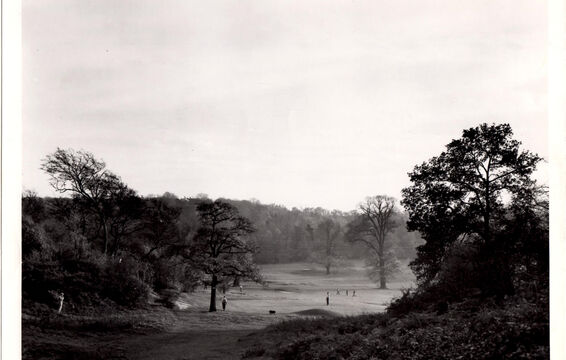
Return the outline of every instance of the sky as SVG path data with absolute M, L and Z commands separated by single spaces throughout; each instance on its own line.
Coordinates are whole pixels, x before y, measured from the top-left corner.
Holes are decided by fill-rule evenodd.
M 484 123 L 509 123 L 524 147 L 548 159 L 547 112 L 546 3 L 538 0 L 395 1 L 371 0 L 273 0 L 195 1 L 103 0 L 23 0 L 23 187 L 44 196 L 57 195 L 50 187 L 48 176 L 39 169 L 43 158 L 60 147 L 90 151 L 141 195 L 173 193 L 181 197 L 206 193 L 212 198 L 252 199 L 293 207 L 320 207 L 350 211 L 368 195 L 386 194 L 400 199 L 401 188 L 410 185 L 407 174 L 417 165 L 440 153 L 450 140 L 460 137 L 463 130 Z M 548 182 L 546 163 L 536 175 L 541 182 Z

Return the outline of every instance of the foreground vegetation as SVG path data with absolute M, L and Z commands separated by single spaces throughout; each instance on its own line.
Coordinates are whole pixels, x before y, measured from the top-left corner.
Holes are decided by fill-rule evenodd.
M 62 315 L 51 312 L 36 312 L 33 316 L 24 311 L 22 318 L 22 359 L 99 359 L 120 358 L 122 350 L 113 343 L 122 336 L 137 336 L 150 332 L 162 332 L 172 327 L 178 320 L 172 311 L 162 307 L 148 309 L 138 309 L 134 311 L 109 309 L 105 311 L 99 311 L 88 314 L 75 315 L 69 314 Z
M 414 295 L 407 295 L 393 304 L 387 313 L 349 317 L 340 317 L 293 320 L 269 327 L 255 345 L 248 348 L 243 355 L 244 359 L 261 356 L 282 359 L 476 359 L 545 359 L 549 358 L 548 305 L 548 292 L 544 292 L 535 297 L 513 296 L 498 304 L 492 299 L 470 298 L 450 305 L 444 309 L 436 303 L 426 303 Z M 408 306 L 421 308 L 409 310 Z

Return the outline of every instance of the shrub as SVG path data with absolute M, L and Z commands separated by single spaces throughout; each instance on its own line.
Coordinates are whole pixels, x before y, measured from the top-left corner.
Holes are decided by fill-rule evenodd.
M 51 254 L 52 250 L 49 245 L 45 232 L 42 227 L 34 222 L 30 216 L 22 216 L 22 256 L 24 259 L 39 260 L 48 258 Z
M 124 259 L 124 261 L 110 263 L 105 272 L 105 278 L 103 294 L 120 305 L 128 307 L 136 307 L 141 305 L 147 303 L 149 296 L 150 288 L 137 277 L 137 267 L 134 260 L 130 260 Z

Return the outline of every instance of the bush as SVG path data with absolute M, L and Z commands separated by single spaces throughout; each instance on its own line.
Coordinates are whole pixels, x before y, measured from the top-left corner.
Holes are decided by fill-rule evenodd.
M 22 216 L 22 258 L 27 259 L 38 260 L 48 258 L 53 250 L 49 247 L 49 243 L 45 233 L 42 227 L 34 222 L 30 216 Z
M 128 307 L 136 307 L 141 305 L 147 303 L 149 296 L 150 289 L 147 285 L 137 278 L 137 267 L 135 261 L 131 260 L 111 263 L 107 268 L 105 274 L 105 278 L 103 294 L 120 305 Z
M 118 305 L 131 308 L 140 306 L 148 302 L 149 292 L 149 287 L 137 278 L 137 272 L 134 261 L 120 261 L 108 260 L 104 257 L 92 258 L 79 260 L 72 258 L 68 258 L 57 261 L 41 262 L 24 261 L 22 271 L 22 289 L 24 308 L 29 309 L 33 307 L 32 303 L 36 302 L 46 305 L 54 310 L 58 308 L 58 300 L 51 294 L 64 292 L 65 299 L 63 308 L 65 312 L 80 312 L 92 307 Z
M 508 298 L 504 304 L 500 305 L 493 299 L 471 299 L 452 304 L 442 316 L 429 311 L 415 311 L 398 316 L 384 314 L 309 321 L 297 320 L 270 327 L 271 331 L 280 330 L 273 335 L 286 339 L 271 355 L 279 359 L 471 359 L 547 359 L 549 350 L 549 340 L 548 293 L 544 292 L 538 302 L 530 302 L 518 296 Z M 411 293 L 407 292 L 402 302 L 408 307 L 423 307 L 422 299 L 419 292 Z M 406 304 L 415 298 L 418 303 L 412 306 Z

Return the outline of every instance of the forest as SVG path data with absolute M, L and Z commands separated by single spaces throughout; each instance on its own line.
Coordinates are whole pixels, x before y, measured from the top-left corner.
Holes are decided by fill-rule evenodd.
M 319 208 L 291 209 L 279 205 L 263 204 L 256 200 L 209 199 L 204 193 L 192 198 L 166 193 L 160 195 L 140 196 L 91 153 L 69 149 L 58 149 L 44 159 L 42 167 L 51 177 L 51 186 L 65 196 L 57 197 L 40 197 L 32 191 L 25 191 L 22 197 L 23 308 L 30 306 L 46 308 L 58 303 L 59 293 L 64 293 L 66 311 L 80 312 L 91 307 L 110 306 L 136 307 L 144 305 L 150 292 L 182 292 L 205 286 L 235 286 L 243 279 L 262 280 L 254 264 L 309 262 L 320 264 L 329 273 L 335 271 L 348 259 L 362 259 L 376 267 L 368 276 L 375 276 L 380 260 L 377 251 L 368 257 L 363 239 L 364 215 L 376 201 L 390 204 L 391 212 L 388 216 L 389 238 L 380 256 L 390 275 L 398 261 L 414 259 L 416 246 L 423 242 L 419 235 L 406 229 L 407 214 L 394 207 L 394 199 L 384 196 L 368 197 L 359 209 L 347 213 Z M 226 224 L 218 238 L 233 237 L 233 242 L 242 244 L 240 251 L 208 254 L 207 247 L 210 240 L 206 229 L 221 224 Z M 224 262 L 216 272 L 209 263 L 220 259 Z M 217 225 L 212 223 L 211 217 L 220 217 Z

